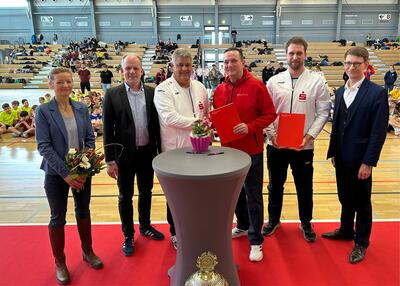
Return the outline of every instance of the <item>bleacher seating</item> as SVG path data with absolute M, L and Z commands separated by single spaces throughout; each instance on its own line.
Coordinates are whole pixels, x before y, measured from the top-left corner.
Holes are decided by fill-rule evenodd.
M 34 77 L 34 73 L 16 73 L 13 71 L 26 65 L 23 62 L 29 61 L 34 62 L 47 62 L 51 60 L 62 47 L 61 45 L 50 45 L 52 52 L 48 55 L 38 52 L 34 52 L 32 56 L 17 56 L 14 64 L 6 64 L 0 65 L 0 76 L 5 77 L 10 77 L 14 79 L 24 79 L 27 83 Z M 312 58 L 314 62 L 319 62 L 324 56 L 328 56 L 329 63 L 338 62 L 343 62 L 343 57 L 345 52 L 350 46 L 344 47 L 335 42 L 313 42 L 308 45 L 307 56 Z M 247 65 L 257 60 L 256 66 L 252 66 L 251 70 L 254 76 L 261 79 L 262 70 L 269 61 L 274 67 L 277 68 L 278 60 L 273 49 L 270 54 L 258 54 L 257 48 L 264 48 L 263 44 L 258 44 L 254 43 L 246 47 L 242 46 Z M 107 44 L 107 52 L 112 59 L 103 60 L 103 63 L 107 64 L 113 73 L 115 78 L 119 80 L 119 75 L 115 68 L 121 63 L 122 56 L 128 53 L 134 53 L 140 56 L 144 55 L 147 45 L 141 44 L 130 44 L 117 55 L 113 44 Z M 343 80 L 342 78 L 344 70 L 343 66 L 331 66 L 320 66 L 330 87 L 335 87 L 343 85 Z M 391 65 L 399 62 L 400 56 L 400 49 L 394 50 L 373 50 L 376 55 L 387 65 Z M 155 76 L 160 68 L 166 69 L 166 62 L 153 61 L 152 66 L 146 76 Z M 100 77 L 99 73 L 95 73 L 96 69 L 90 69 L 92 88 L 97 89 L 101 88 L 100 83 Z M 380 85 L 384 85 L 383 74 L 380 70 L 376 69 L 376 73 L 370 79 Z M 229 44 L 213 45 L 209 44 L 202 44 L 201 49 L 208 49 L 212 48 L 225 49 L 232 46 Z M 0 88 L 20 88 L 24 87 L 25 83 L 0 83 Z M 179 47 L 189 48 L 193 58 L 198 54 L 198 48 L 192 48 L 187 44 L 178 44 Z M 40 88 L 47 88 L 47 79 L 44 78 L 42 83 L 34 84 Z M 79 78 L 76 73 L 74 76 L 74 88 L 79 88 Z M 13 48 L 9 45 L 0 45 L 0 48 Z M 35 64 L 39 69 L 43 66 L 40 64 Z M 29 45 L 23 46 L 29 51 Z M 273 47 L 270 43 L 267 47 Z

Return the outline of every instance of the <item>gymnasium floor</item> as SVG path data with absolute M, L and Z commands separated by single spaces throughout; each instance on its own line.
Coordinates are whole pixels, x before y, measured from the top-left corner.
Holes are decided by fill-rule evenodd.
M 13 138 L 8 134 L 0 137 L 0 224 L 28 224 L 35 223 L 46 224 L 49 219 L 49 210 L 43 188 L 44 173 L 39 169 L 41 158 L 36 149 L 34 138 L 25 139 L 19 138 Z M 378 166 L 373 172 L 373 216 L 375 220 L 400 220 L 400 158 L 399 137 L 388 134 Z M 334 170 L 329 161 L 326 160 L 326 152 L 329 140 L 330 123 L 327 124 L 316 141 L 314 161 L 314 220 L 338 220 L 340 213 L 340 207 L 337 197 Z M 119 222 L 117 203 L 118 192 L 116 182 L 108 177 L 104 171 L 93 179 L 92 197 L 91 208 L 93 221 L 97 223 L 104 222 Z M 285 192 L 282 220 L 298 220 L 297 201 L 292 177 L 289 171 Z M 0 104 L 16 99 L 20 101 L 24 98 L 28 99 L 31 105 L 38 104 L 38 97 L 43 95 L 47 90 L 21 90 L 0 90 Z M 152 213 L 152 221 L 166 221 L 165 198 L 156 178 L 155 180 Z M 268 175 L 265 168 L 264 175 L 264 201 L 266 206 L 268 201 L 267 188 Z M 73 201 L 70 199 L 67 221 L 74 224 Z M 96 143 L 97 147 L 102 147 L 102 138 L 97 138 Z M 265 207 L 265 219 L 267 219 L 267 212 Z M 137 221 L 137 213 L 135 213 L 135 221 Z

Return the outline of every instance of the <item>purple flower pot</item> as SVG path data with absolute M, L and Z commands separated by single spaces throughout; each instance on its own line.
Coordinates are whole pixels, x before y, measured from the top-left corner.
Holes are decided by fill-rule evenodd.
M 197 137 L 193 137 L 191 136 L 190 138 L 194 154 L 195 153 L 203 153 L 208 151 L 208 148 L 211 141 L 211 136 Z

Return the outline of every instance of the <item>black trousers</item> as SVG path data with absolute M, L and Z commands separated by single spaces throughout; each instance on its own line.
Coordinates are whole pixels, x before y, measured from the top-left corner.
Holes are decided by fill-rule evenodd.
M 342 206 L 341 217 L 341 223 L 340 230 L 345 234 L 351 236 L 355 234 L 355 243 L 368 248 L 372 227 L 372 208 L 371 199 L 372 179 L 372 175 L 368 178 L 364 180 L 358 180 L 358 168 L 349 168 L 344 165 L 340 158 L 336 157 L 335 163 L 336 167 L 336 173 L 337 187 L 339 200 Z M 355 232 L 354 229 L 354 220 L 356 216 Z
M 130 163 L 118 166 L 118 177 L 117 181 L 119 189 L 119 195 L 118 199 L 119 211 L 124 236 L 133 237 L 134 233 L 133 214 L 133 204 L 134 184 L 135 174 L 137 179 L 138 192 L 138 209 L 140 230 L 146 230 L 150 225 L 150 220 L 153 180 L 154 174 L 152 166 L 152 161 L 154 157 L 154 152 L 148 147 L 143 147 L 136 151 Z
M 237 228 L 244 230 L 248 230 L 248 238 L 251 245 L 259 245 L 263 243 L 264 239 L 263 235 L 261 233 L 262 226 L 264 221 L 264 208 L 262 192 L 263 188 L 263 153 L 262 153 L 251 156 L 251 165 L 247 175 L 236 205 L 235 213 L 237 220 Z
M 269 193 L 268 209 L 269 217 L 269 221 L 274 222 L 279 222 L 281 216 L 283 199 L 284 187 L 287 177 L 287 170 L 289 165 L 291 167 L 297 194 L 299 217 L 302 223 L 307 223 L 312 220 L 313 202 L 313 188 L 312 184 L 313 176 L 313 162 L 314 150 L 305 150 L 299 151 L 287 149 L 279 149 L 269 145 L 267 147 L 267 163 L 269 175 L 269 183 L 268 187 Z
M 82 94 L 83 93 L 85 93 L 85 88 L 89 91 L 91 91 L 90 82 L 80 82 L 80 86 Z
M 66 215 L 67 209 L 68 195 L 70 187 L 64 180 L 61 176 L 57 175 L 51 175 L 45 174 L 44 186 L 51 213 L 49 227 L 63 227 L 66 223 Z M 74 199 L 75 209 L 75 216 L 78 218 L 86 218 L 90 217 L 90 209 L 89 209 L 91 194 L 91 177 L 88 177 L 84 184 L 84 189 L 78 192 L 74 189 L 72 189 L 72 194 Z

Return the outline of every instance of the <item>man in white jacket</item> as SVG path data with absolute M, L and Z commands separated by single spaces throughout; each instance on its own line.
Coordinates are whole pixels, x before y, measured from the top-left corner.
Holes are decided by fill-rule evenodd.
M 191 147 L 190 139 L 191 127 L 195 120 L 208 116 L 209 107 L 207 90 L 205 89 L 204 85 L 197 81 L 191 79 L 192 71 L 192 56 L 189 50 L 181 48 L 175 50 L 172 56 L 173 72 L 172 76 L 157 86 L 155 91 L 154 102 L 159 116 L 162 152 L 184 147 Z M 168 205 L 167 206 L 167 219 L 170 225 L 171 240 L 175 248 L 177 248 L 177 244 L 174 225 Z
M 280 225 L 280 219 L 282 208 L 284 186 L 287 176 L 287 169 L 290 164 L 295 183 L 298 201 L 299 216 L 301 222 L 300 227 L 307 242 L 315 242 L 316 235 L 311 224 L 313 204 L 313 169 L 314 141 L 327 121 L 330 109 L 330 102 L 329 93 L 324 81 L 319 75 L 305 68 L 304 63 L 308 44 L 302 37 L 293 37 L 286 43 L 286 55 L 289 69 L 272 77 L 267 83 L 267 88 L 272 98 L 277 114 L 283 113 L 296 113 L 305 114 L 305 123 L 303 135 L 303 141 L 299 149 L 279 148 L 276 139 L 279 117 L 266 129 L 268 138 L 267 155 L 269 175 L 269 201 L 268 205 L 269 221 L 263 228 L 262 232 L 266 236 L 271 235 Z

